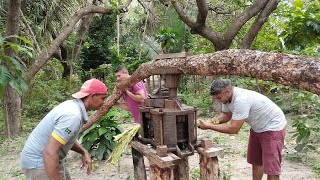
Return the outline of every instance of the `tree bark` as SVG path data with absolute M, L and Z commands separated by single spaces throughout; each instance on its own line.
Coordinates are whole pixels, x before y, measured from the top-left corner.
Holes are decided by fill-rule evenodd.
M 21 97 L 11 86 L 7 86 L 6 88 L 5 86 L 4 107 L 5 133 L 6 137 L 11 138 L 16 136 L 19 135 L 20 130 L 21 112 Z M 5 36 L 6 34 L 6 37 L 19 34 L 18 33 L 19 26 L 20 20 L 20 16 L 21 0 L 10 0 L 9 2 L 8 9 L 7 22 Z M 16 56 L 15 52 L 10 48 L 5 48 L 4 52 L 6 56 L 14 57 Z M 17 41 L 13 38 L 9 38 L 8 41 L 12 42 L 16 42 Z M 10 67 L 7 68 L 10 69 Z
M 184 59 L 180 58 L 155 60 L 140 65 L 136 71 L 132 74 L 130 78 L 120 84 L 117 84 L 111 95 L 106 100 L 100 110 L 96 111 L 90 118 L 89 122 L 84 126 L 83 130 L 88 128 L 110 110 L 113 105 L 122 96 L 122 91 L 133 85 L 143 79 L 155 74 L 174 73 L 178 72 L 189 75 L 213 76 L 218 75 L 225 75 L 249 77 L 271 81 L 308 91 L 320 95 L 320 59 L 309 57 L 298 56 L 278 53 L 273 53 L 240 49 L 229 49 L 210 54 L 190 56 Z
M 251 19 L 258 16 L 256 20 L 251 27 L 247 33 L 242 43 L 242 48 L 250 47 L 262 26 L 267 20 L 270 15 L 276 8 L 279 1 L 277 0 L 257 0 L 237 17 L 233 21 L 227 30 L 222 34 L 220 34 L 211 27 L 206 24 L 208 11 L 209 9 L 206 0 L 196 0 L 198 11 L 196 21 L 193 21 L 184 11 L 180 5 L 177 0 L 170 0 L 173 6 L 178 14 L 180 18 L 185 24 L 189 26 L 192 31 L 193 32 L 198 34 L 212 42 L 214 47 L 216 51 L 222 50 L 229 49 L 230 46 L 233 40 L 244 25 Z

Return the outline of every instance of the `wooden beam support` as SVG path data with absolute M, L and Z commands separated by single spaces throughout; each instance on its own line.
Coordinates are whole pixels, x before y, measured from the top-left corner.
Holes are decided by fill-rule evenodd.
M 144 161 L 143 154 L 142 154 L 138 151 L 136 149 L 132 148 L 132 153 L 134 169 L 134 179 L 137 180 L 147 180 L 147 178 L 146 174 Z
M 175 167 L 173 173 L 174 171 L 174 180 L 189 180 L 189 169 L 188 156 L 184 156 L 186 157 L 181 158 L 181 162 L 176 166 Z
M 135 149 L 148 158 L 149 161 L 156 165 L 160 168 L 163 168 L 172 167 L 180 163 L 181 159 L 181 158 L 170 152 L 168 152 L 167 156 L 163 157 L 158 156 L 156 150 L 150 146 L 145 145 L 137 141 L 131 141 L 130 145 Z
M 173 177 L 173 170 L 174 166 L 169 167 L 161 168 L 160 167 L 156 165 L 151 162 L 150 161 L 150 166 L 151 178 L 149 179 L 154 180 L 174 180 Z
M 201 143 L 202 147 L 199 147 L 196 149 L 200 156 L 200 179 L 203 180 L 220 180 L 220 170 L 219 166 L 218 157 L 216 156 L 223 154 L 223 148 L 219 147 L 214 147 L 211 141 L 209 140 L 202 140 Z

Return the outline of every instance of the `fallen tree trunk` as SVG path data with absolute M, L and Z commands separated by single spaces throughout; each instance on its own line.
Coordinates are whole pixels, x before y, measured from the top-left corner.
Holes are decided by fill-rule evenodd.
M 278 53 L 273 53 L 240 49 L 228 49 L 210 54 L 190 56 L 186 58 L 179 58 L 155 60 L 140 65 L 138 69 L 134 72 L 130 78 L 115 87 L 111 96 L 108 97 L 101 109 L 94 113 L 90 118 L 89 122 L 84 126 L 83 130 L 85 130 L 107 113 L 114 104 L 122 96 L 122 91 L 143 79 L 155 74 L 171 73 L 175 71 L 179 71 L 183 74 L 192 75 L 213 76 L 218 75 L 227 75 L 249 77 L 271 81 L 308 91 L 320 95 L 320 59 L 309 57 L 298 56 Z

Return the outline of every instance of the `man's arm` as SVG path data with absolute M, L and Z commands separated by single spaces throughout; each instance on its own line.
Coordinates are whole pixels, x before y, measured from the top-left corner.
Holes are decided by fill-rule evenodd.
M 62 148 L 63 144 L 62 144 L 53 137 L 51 136 L 50 135 L 49 140 L 43 152 L 43 157 L 45 169 L 46 173 L 50 179 L 55 180 L 60 180 L 61 178 L 59 171 L 59 157 L 58 153 L 61 148 Z
M 228 122 L 231 120 L 232 114 L 231 112 L 223 112 L 217 117 L 218 119 L 220 124 Z
M 128 90 L 126 91 L 127 95 L 133 99 L 134 100 L 138 102 L 144 102 L 145 97 L 146 97 L 145 93 L 143 89 L 140 90 L 135 93 L 135 94 L 131 92 Z
M 78 141 L 77 140 L 71 149 L 72 150 L 80 154 L 82 154 L 82 167 L 87 168 L 87 174 L 89 175 L 91 173 L 92 167 L 92 163 L 90 155 L 87 150 L 82 147 Z
M 209 129 L 223 133 L 230 134 L 237 134 L 241 128 L 244 123 L 244 120 L 232 120 L 231 118 L 230 123 L 219 124 L 215 125 L 215 124 L 208 123 L 201 121 L 200 122 L 199 128 L 204 129 Z

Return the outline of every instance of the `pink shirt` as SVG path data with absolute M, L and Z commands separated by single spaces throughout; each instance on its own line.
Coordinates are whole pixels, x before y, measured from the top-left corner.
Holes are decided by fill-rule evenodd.
M 140 123 L 140 114 L 138 108 L 138 106 L 142 106 L 143 104 L 142 102 L 138 102 L 134 100 L 128 95 L 125 92 L 123 95 L 123 99 L 126 101 L 130 111 L 132 114 L 134 118 L 135 123 Z M 139 91 L 142 90 L 144 91 L 145 97 L 143 98 L 146 98 L 147 94 L 145 86 L 143 82 L 141 81 L 139 82 L 130 88 L 129 87 L 129 91 L 133 93 L 134 94 Z

